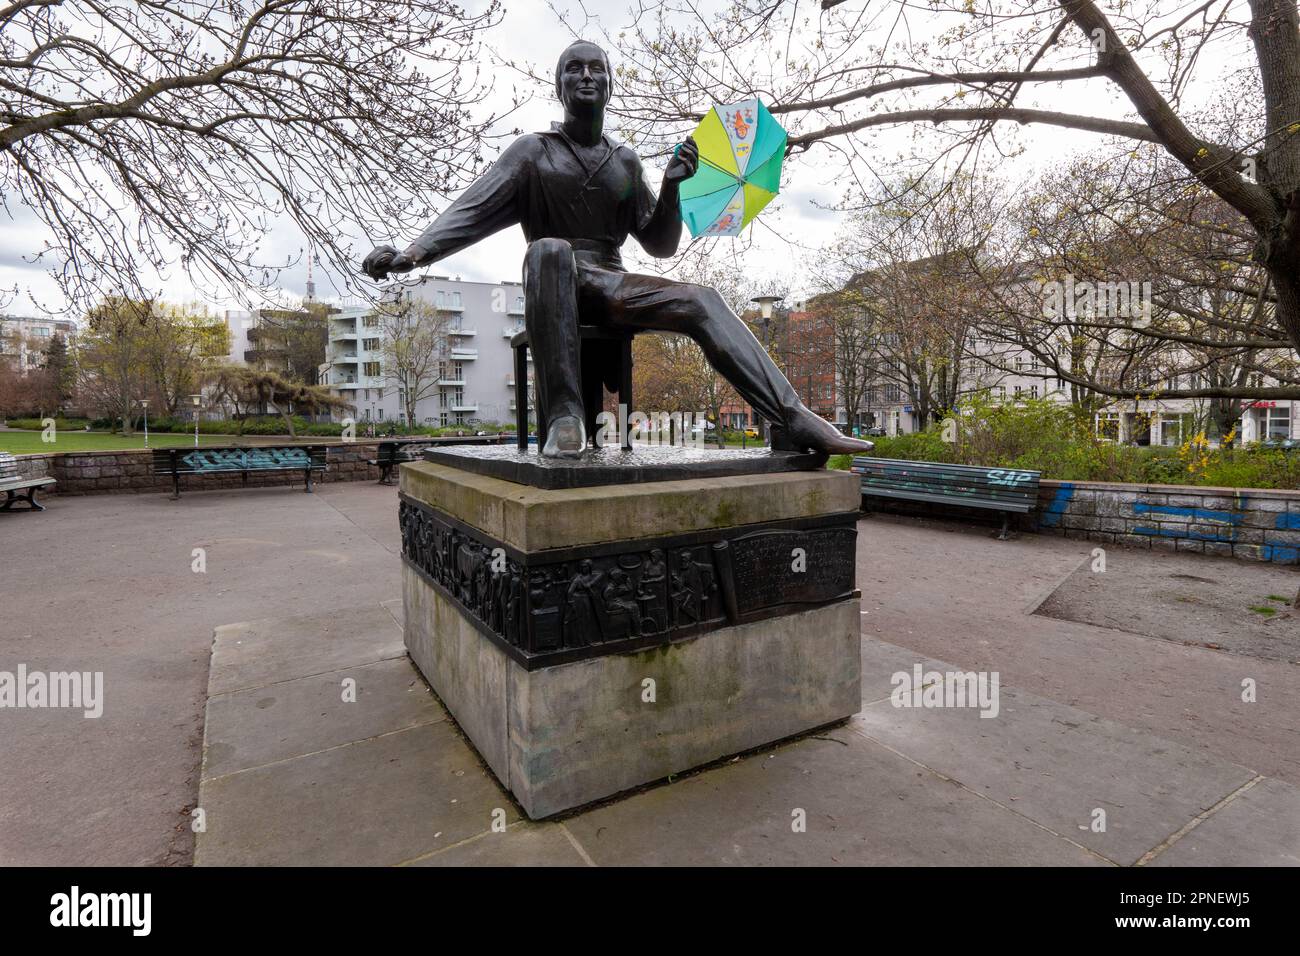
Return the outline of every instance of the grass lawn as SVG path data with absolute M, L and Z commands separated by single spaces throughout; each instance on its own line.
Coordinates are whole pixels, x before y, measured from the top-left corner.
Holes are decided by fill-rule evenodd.
M 143 433 L 127 437 L 105 432 L 59 431 L 54 443 L 43 442 L 41 431 L 2 430 L 0 434 L 0 450 L 16 455 L 64 452 L 141 449 L 145 448 Z M 289 439 L 285 437 L 216 435 L 200 434 L 199 445 L 216 446 L 266 444 L 279 444 Z M 193 447 L 194 434 L 166 433 L 150 433 L 149 448 L 157 448 L 183 446 Z M 334 439 L 314 438 L 314 442 L 327 443 Z

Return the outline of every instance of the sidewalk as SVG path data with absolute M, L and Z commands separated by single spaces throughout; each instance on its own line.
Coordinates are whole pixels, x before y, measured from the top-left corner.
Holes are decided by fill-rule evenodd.
M 106 704 L 99 721 L 62 711 L 0 712 L 0 863 L 183 863 L 191 860 L 190 808 L 202 805 L 207 825 L 194 853 L 195 862 L 410 863 L 997 864 L 1300 864 L 1300 695 L 1293 656 L 1273 661 L 1030 613 L 1090 559 L 1091 544 L 1029 535 L 998 543 L 985 530 L 874 517 L 859 523 L 859 582 L 863 596 L 864 707 L 853 720 L 828 732 L 747 755 L 545 824 L 528 823 L 482 765 L 403 654 L 400 619 L 394 489 L 349 483 L 321 487 L 314 495 L 278 488 L 192 494 L 177 502 L 149 495 L 54 500 L 48 513 L 0 518 L 0 555 L 19 555 L 23 574 L 0 579 L 5 618 L 0 668 L 104 670 Z M 890 704 L 891 674 L 925 668 L 996 670 L 1001 678 L 1000 715 L 984 720 L 973 710 L 899 709 Z M 1162 554 L 1110 550 L 1107 573 L 1165 574 Z M 191 571 L 192 547 L 206 548 L 207 574 Z M 1244 678 L 1257 682 L 1258 703 L 1241 702 Z M 355 679 L 356 703 L 343 701 L 346 678 Z M 1106 812 L 1105 832 L 1091 829 L 1098 808 Z M 1217 560 L 1199 559 L 1212 579 Z M 1279 647 L 1297 638 L 1278 630 Z

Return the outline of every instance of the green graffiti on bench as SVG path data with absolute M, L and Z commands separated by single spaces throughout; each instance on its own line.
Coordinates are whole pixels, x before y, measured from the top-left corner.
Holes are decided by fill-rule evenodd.
M 196 450 L 185 454 L 180 460 L 194 472 L 275 470 L 312 467 L 312 459 L 308 449 L 297 447 L 276 448 Z

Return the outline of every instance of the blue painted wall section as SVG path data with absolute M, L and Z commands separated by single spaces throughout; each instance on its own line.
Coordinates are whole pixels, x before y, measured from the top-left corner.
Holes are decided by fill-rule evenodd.
M 1149 547 L 1300 566 L 1300 495 L 1294 490 L 1258 490 L 1043 481 L 1036 516 L 1036 526 L 1040 531 L 1131 547 Z
M 1300 546 L 1265 544 L 1262 549 L 1262 554 L 1265 560 L 1280 563 L 1300 563 Z M 1300 530 L 1300 513 L 1282 513 L 1277 515 L 1275 525 L 1277 530 Z
M 1175 506 L 1156 505 L 1135 501 L 1133 508 L 1135 514 L 1187 519 L 1189 525 L 1187 529 L 1141 526 L 1134 526 L 1132 530 L 1135 534 L 1204 541 L 1210 541 L 1231 543 L 1236 540 L 1236 529 L 1244 519 L 1244 514 L 1227 511 Z M 1193 522 L 1201 527 L 1192 527 Z
M 1060 525 L 1062 517 L 1068 509 L 1070 503 L 1074 497 L 1075 489 L 1073 483 L 1062 482 L 1052 500 L 1042 512 L 1039 523 L 1047 527 L 1056 527 Z

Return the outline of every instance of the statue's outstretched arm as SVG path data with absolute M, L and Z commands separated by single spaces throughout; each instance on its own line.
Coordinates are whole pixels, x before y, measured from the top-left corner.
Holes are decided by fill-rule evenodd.
M 479 176 L 405 251 L 416 266 L 425 265 L 446 257 L 520 221 L 518 210 L 518 191 L 524 175 L 524 167 L 530 160 L 530 151 L 520 138 L 504 151 L 497 161 Z

